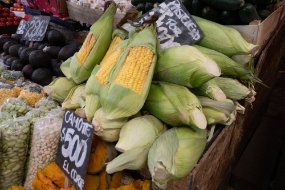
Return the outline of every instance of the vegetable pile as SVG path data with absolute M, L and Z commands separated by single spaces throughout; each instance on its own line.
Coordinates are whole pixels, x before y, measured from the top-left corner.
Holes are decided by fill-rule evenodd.
M 204 33 L 205 37 L 195 46 L 182 45 L 164 49 L 160 49 L 155 25 L 150 23 L 142 25 L 129 33 L 119 28 L 113 29 L 113 22 L 117 7 L 112 3 L 101 17 L 92 26 L 81 48 L 67 57 L 60 67 L 63 74 L 42 89 L 34 84 L 23 84 L 21 72 L 4 70 L 1 75 L 3 82 L 0 88 L 5 93 L 1 94 L 3 112 L 2 116 L 16 121 L 15 126 L 21 130 L 31 130 L 31 136 L 23 138 L 25 145 L 17 148 L 30 149 L 31 155 L 25 155 L 28 177 L 23 180 L 23 163 L 11 163 L 20 165 L 15 181 L 7 181 L 5 177 L 1 182 L 6 187 L 25 184 L 25 188 L 38 190 L 49 189 L 74 189 L 73 184 L 64 185 L 65 176 L 54 162 L 56 147 L 50 146 L 47 142 L 56 142 L 60 132 L 62 112 L 55 108 L 57 104 L 53 99 L 61 103 L 61 109 L 72 109 L 93 124 L 94 134 L 84 189 L 103 189 L 118 190 L 129 189 L 150 190 L 152 185 L 165 190 L 169 181 L 179 179 L 187 175 L 195 166 L 204 152 L 208 136 L 208 130 L 214 125 L 228 126 L 235 120 L 237 113 L 242 113 L 245 109 L 239 104 L 245 102 L 252 103 L 256 94 L 252 88 L 254 82 L 263 83 L 260 79 L 255 76 L 252 69 L 252 54 L 257 47 L 253 44 L 248 43 L 237 30 L 195 16 L 193 17 Z M 31 72 L 33 76 L 37 69 L 50 64 L 42 61 L 40 56 L 53 56 L 53 52 L 46 53 L 41 50 L 30 50 L 28 62 L 35 71 Z M 5 154 L 13 155 L 14 145 L 11 150 L 7 145 L 7 135 L 5 119 L 0 117 L 0 151 L 4 147 L 8 147 Z M 10 163 L 0 165 L 0 176 L 10 175 Z M 48 34 L 48 40 L 51 45 L 58 45 L 65 42 L 50 37 L 51 30 Z M 43 154 L 41 147 L 45 147 L 49 154 Z M 23 117 L 29 122 L 16 122 Z M 17 100 L 11 101 L 8 96 L 13 96 Z M 50 97 L 38 100 L 43 97 L 47 93 Z M 17 43 L 10 39 L 6 43 Z M 31 143 L 27 140 L 31 138 Z

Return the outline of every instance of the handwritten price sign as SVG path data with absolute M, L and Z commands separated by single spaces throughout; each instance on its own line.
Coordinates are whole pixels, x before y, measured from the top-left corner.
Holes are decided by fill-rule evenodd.
M 84 186 L 84 179 L 86 174 L 91 148 L 93 133 L 93 126 L 83 119 L 78 116 L 73 112 L 69 110 L 65 112 L 63 124 L 61 132 L 61 138 L 58 146 L 58 150 L 56 158 L 57 163 L 69 179 L 70 179 L 77 190 L 83 190 Z
M 50 19 L 50 17 L 48 16 L 31 16 L 29 20 L 27 21 L 26 26 L 27 29 L 24 31 L 22 39 L 23 38 L 24 40 L 33 41 L 42 41 L 45 35 Z
M 160 16 L 156 22 L 158 34 L 160 41 L 161 48 L 166 48 L 174 46 L 185 45 L 191 45 L 200 40 L 203 36 L 202 32 L 198 26 L 180 0 L 166 0 L 157 7 L 153 9 L 149 12 L 140 17 L 133 22 L 133 26 L 139 26 L 149 19 L 154 15 Z

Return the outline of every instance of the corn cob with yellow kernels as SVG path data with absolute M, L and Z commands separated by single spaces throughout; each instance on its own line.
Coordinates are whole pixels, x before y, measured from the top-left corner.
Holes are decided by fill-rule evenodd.
M 113 27 L 113 22 L 114 16 L 116 12 L 116 6 L 113 2 L 101 17 L 91 26 L 90 31 L 85 40 L 80 50 L 74 56 L 67 60 L 61 65 L 61 69 L 64 74 L 68 79 L 72 79 L 75 83 L 80 84 L 85 81 L 89 78 L 95 66 L 100 63 L 106 53 L 108 49 L 112 39 Z

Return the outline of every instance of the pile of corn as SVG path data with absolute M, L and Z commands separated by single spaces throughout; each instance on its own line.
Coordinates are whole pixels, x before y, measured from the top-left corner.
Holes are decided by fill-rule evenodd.
M 103 15 L 92 27 L 83 44 L 82 48 L 72 57 L 63 64 L 61 68 L 66 77 L 58 78 L 44 89 L 53 98 L 62 102 L 62 107 L 75 110 L 93 124 L 95 133 L 88 169 L 88 174 L 86 178 L 85 189 L 150 189 L 150 182 L 134 178 L 131 183 L 122 183 L 120 179 L 123 171 L 148 169 L 150 176 L 144 175 L 144 179 L 152 179 L 153 185 L 163 189 L 167 188 L 168 181 L 184 177 L 191 171 L 201 156 L 206 145 L 209 126 L 218 125 L 229 125 L 235 120 L 237 113 L 242 113 L 245 109 L 237 102 L 241 100 L 252 103 L 256 94 L 252 88 L 254 82 L 263 83 L 253 73 L 250 61 L 243 62 L 241 58 L 251 56 L 256 46 L 247 42 L 237 30 L 197 17 L 193 17 L 206 36 L 195 46 L 184 45 L 160 50 L 155 26 L 151 23 L 128 33 L 119 29 L 113 30 L 113 19 L 116 7 L 112 4 Z M 42 184 L 47 178 L 40 169 L 34 182 L 34 187 Z

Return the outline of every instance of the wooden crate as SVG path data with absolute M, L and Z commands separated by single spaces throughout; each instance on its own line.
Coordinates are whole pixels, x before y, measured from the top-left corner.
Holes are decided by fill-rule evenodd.
M 206 151 L 196 166 L 189 175 L 180 180 L 170 182 L 167 189 L 170 190 L 221 190 L 226 189 L 230 178 L 232 168 L 250 139 L 257 126 L 264 110 L 262 109 L 267 102 L 269 96 L 271 91 L 270 86 L 274 85 L 279 66 L 285 60 L 285 17 L 281 16 L 276 28 L 269 38 L 267 35 L 267 41 L 264 41 L 262 45 L 261 50 L 257 56 L 257 60 L 256 73 L 269 88 L 257 84 L 256 87 L 257 94 L 256 99 L 252 106 L 247 104 L 246 106 L 246 111 L 245 115 L 238 115 L 237 120 L 230 126 L 221 131 L 215 140 Z

